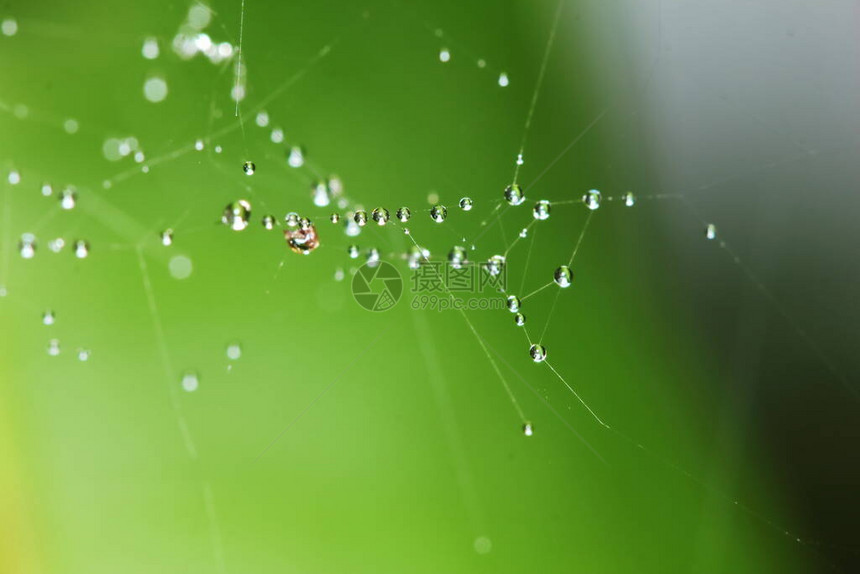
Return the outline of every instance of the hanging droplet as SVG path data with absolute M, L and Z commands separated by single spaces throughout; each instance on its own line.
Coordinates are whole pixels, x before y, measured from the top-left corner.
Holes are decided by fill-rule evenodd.
M 517 184 L 512 184 L 505 188 L 504 195 L 505 199 L 510 205 L 515 206 L 522 204 L 525 199 L 525 197 L 520 186 Z
M 525 316 L 521 313 L 517 312 L 514 318 L 516 326 L 524 326 L 526 321 L 526 320 Z
M 519 166 L 523 165 L 524 163 L 524 158 L 522 153 L 519 153 L 516 160 L 516 165 Z
M 518 297 L 514 295 L 509 295 L 506 300 L 508 310 L 512 313 L 516 313 L 519 312 L 520 306 L 520 301 Z
M 573 276 L 571 271 L 568 266 L 562 265 L 555 270 L 554 275 L 554 282 L 562 288 L 566 288 L 570 286 L 572 282 Z
M 80 347 L 77 351 L 77 356 L 79 361 L 84 362 L 88 361 L 89 357 L 90 359 L 91 352 L 89 349 L 81 348 Z
M 634 206 L 636 201 L 636 199 L 635 195 L 631 192 L 627 192 L 624 197 L 625 205 L 625 206 L 630 207 Z
M 284 231 L 285 238 L 291 250 L 296 253 L 307 255 L 317 248 L 320 243 L 315 227 L 309 219 L 304 217 L 299 220 L 299 229 L 291 228 Z
M 351 259 L 357 259 L 360 253 L 358 246 L 354 245 L 350 245 L 348 248 L 348 254 Z
M 547 351 L 545 347 L 539 344 L 532 344 L 529 350 L 529 353 L 533 361 L 537 363 L 542 362 L 546 359 Z
M 241 199 L 227 205 L 222 214 L 222 223 L 236 231 L 243 231 L 248 225 L 251 214 L 251 206 L 248 201 Z
M 451 250 L 448 255 L 448 261 L 453 269 L 460 269 L 467 261 L 467 251 L 461 246 L 454 246 Z
M 58 356 L 61 350 L 60 347 L 60 343 L 58 339 L 51 339 L 48 344 L 47 351 L 50 356 Z
M 444 222 L 447 216 L 447 208 L 443 205 L 436 205 L 431 208 L 430 213 L 431 219 L 437 223 L 441 223 Z
M 270 230 L 274 229 L 277 225 L 277 220 L 275 216 L 271 215 L 265 215 L 262 219 L 261 223 L 265 230 Z
M 192 372 L 189 372 L 184 374 L 181 380 L 181 385 L 183 389 L 187 392 L 192 392 L 196 391 L 199 385 L 199 380 L 197 374 Z
M 354 214 L 353 219 L 356 224 L 361 227 L 365 226 L 367 222 L 367 212 L 364 210 L 357 210 Z
M 525 424 L 524 422 L 522 429 L 524 436 L 529 437 L 533 436 L 534 432 L 534 428 L 531 422 L 526 422 Z
M 519 233 L 519 237 L 522 238 L 526 238 L 528 233 L 528 229 L 523 227 Z
M 506 73 L 502 72 L 499 76 L 498 81 L 498 85 L 501 87 L 507 87 L 509 84 L 509 79 Z
M 245 161 L 243 165 L 243 170 L 246 175 L 250 176 L 254 174 L 256 170 L 256 167 L 254 163 L 250 161 Z
M 551 205 L 549 201 L 545 200 L 540 200 L 534 205 L 533 210 L 533 217 L 537 220 L 545 220 L 549 218 L 551 210 Z
M 289 166 L 294 168 L 298 168 L 304 165 L 305 160 L 304 157 L 304 152 L 302 148 L 298 146 L 295 146 L 290 148 L 287 161 Z
M 46 310 L 42 316 L 42 323 L 45 325 L 53 325 L 55 322 L 55 313 L 51 310 Z
M 237 360 L 241 357 L 242 351 L 241 346 L 237 343 L 233 343 L 227 346 L 226 353 L 227 359 L 233 360 Z
M 369 267 L 376 267 L 380 260 L 380 254 L 377 248 L 372 248 L 368 250 L 366 257 L 366 262 Z
M 397 218 L 402 222 L 406 222 L 410 219 L 411 215 L 411 210 L 407 207 L 400 207 L 396 213 Z
M 504 255 L 497 254 L 489 258 L 485 266 L 487 270 L 491 276 L 497 276 L 501 274 L 504 268 L 505 262 L 506 260 Z
M 717 234 L 716 226 L 713 224 L 707 224 L 705 231 L 705 235 L 708 240 L 712 240 L 716 238 Z
M 473 206 L 473 200 L 468 197 L 462 197 L 459 202 L 459 207 L 464 211 L 470 211 Z
M 446 63 L 450 61 L 451 56 L 450 51 L 446 48 L 442 48 L 440 51 L 439 56 L 439 60 L 444 63 Z
M 88 257 L 89 253 L 90 247 L 87 241 L 83 240 L 77 240 L 74 244 L 74 250 L 76 258 L 82 259 Z
M 335 224 L 339 222 L 340 220 L 340 215 L 337 213 L 332 213 L 330 217 L 330 221 Z
M 361 232 L 361 227 L 355 222 L 354 218 L 352 218 L 347 220 L 345 228 L 345 234 L 350 237 L 358 236 Z
M 18 246 L 21 257 L 25 259 L 31 259 L 34 257 L 36 250 L 36 239 L 34 235 L 30 233 L 24 233 L 22 236 Z
M 382 207 L 376 207 L 372 212 L 372 218 L 378 225 L 383 226 L 388 222 L 390 217 L 389 212 L 386 208 Z
M 173 241 L 173 229 L 164 229 L 160 234 L 160 238 L 162 245 L 167 246 L 172 245 Z
M 299 226 L 300 216 L 295 212 L 290 212 L 285 215 L 285 223 L 287 227 L 294 228 Z
M 60 197 L 60 203 L 61 207 L 65 210 L 69 210 L 73 209 L 76 205 L 77 194 L 74 188 L 69 187 L 62 190 Z
M 330 197 L 329 190 L 325 183 L 319 182 L 314 185 L 313 190 L 312 199 L 315 206 L 324 207 L 330 205 Z
M 582 200 L 586 207 L 591 210 L 595 210 L 600 207 L 601 199 L 601 192 L 593 188 L 583 195 Z

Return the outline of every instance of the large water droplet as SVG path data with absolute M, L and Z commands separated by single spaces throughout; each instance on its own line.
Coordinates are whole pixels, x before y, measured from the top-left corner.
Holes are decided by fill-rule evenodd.
M 397 218 L 402 222 L 406 222 L 410 219 L 411 215 L 411 210 L 407 207 L 400 207 L 396 213 Z
M 573 276 L 571 271 L 568 266 L 562 265 L 557 268 L 554 273 L 554 282 L 562 288 L 566 288 L 570 286 L 572 282 Z
M 505 188 L 504 195 L 505 199 L 510 205 L 515 206 L 522 204 L 525 199 L 525 197 L 520 186 L 517 184 L 512 184 Z
M 459 207 L 464 211 L 470 211 L 473 206 L 473 200 L 468 197 L 462 197 L 459 202 Z
M 532 344 L 529 350 L 529 353 L 533 361 L 537 363 L 542 362 L 546 359 L 547 351 L 545 347 L 539 344 Z
M 389 220 L 389 212 L 387 208 L 382 207 L 378 207 L 373 210 L 372 215 L 373 220 L 379 225 L 382 226 L 386 224 Z
M 236 231 L 243 231 L 248 225 L 251 214 L 251 205 L 247 200 L 241 199 L 227 205 L 224 210 L 222 216 L 222 223 Z
M 444 222 L 447 216 L 447 208 L 443 205 L 436 205 L 431 208 L 430 213 L 431 218 L 435 223 L 440 223 Z
M 591 210 L 595 210 L 600 207 L 601 199 L 601 194 L 599 190 L 593 189 L 583 195 L 582 200 L 586 207 Z
M 361 227 L 365 226 L 368 218 L 366 210 L 357 210 L 354 214 L 353 219 L 356 224 Z

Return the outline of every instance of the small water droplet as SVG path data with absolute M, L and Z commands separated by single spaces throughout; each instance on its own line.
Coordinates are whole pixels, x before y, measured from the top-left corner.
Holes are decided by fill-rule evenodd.
M 298 146 L 294 146 L 290 148 L 290 149 L 287 161 L 289 166 L 294 168 L 298 168 L 304 165 L 305 160 L 304 157 L 304 152 L 302 148 Z
M 223 212 L 221 222 L 236 231 L 243 231 L 248 225 L 252 210 L 251 205 L 247 200 L 241 199 L 226 206 Z
M 360 253 L 358 246 L 354 245 L 350 245 L 348 248 L 348 254 L 351 259 L 357 259 Z
M 193 392 L 197 390 L 199 385 L 199 380 L 197 374 L 192 372 L 188 372 L 183 375 L 181 381 L 181 385 L 183 389 L 187 392 Z
M 462 197 L 459 202 L 459 207 L 464 211 L 470 211 L 473 206 L 473 200 L 468 197 Z
M 436 205 L 431 208 L 430 213 L 431 218 L 434 222 L 439 223 L 444 222 L 447 217 L 447 208 L 443 205 Z
M 265 215 L 262 219 L 261 223 L 265 230 L 270 230 L 274 229 L 277 225 L 277 220 L 275 216 L 271 215 Z
M 237 360 L 241 357 L 242 353 L 241 346 L 237 343 L 233 343 L 227 346 L 226 352 L 227 358 L 231 360 Z
M 524 158 L 522 153 L 519 153 L 516 160 L 516 165 L 519 166 L 523 165 L 524 163 Z
M 91 353 L 90 349 L 80 348 L 77 351 L 77 356 L 79 361 L 84 362 L 88 361 L 90 357 Z
M 329 205 L 331 200 L 329 190 L 327 186 L 324 182 L 318 182 L 313 186 L 312 193 L 312 200 L 314 204 L 319 207 L 324 207 Z
M 42 195 L 46 197 L 51 196 L 53 192 L 53 188 L 51 184 L 46 182 L 42 184 L 41 191 Z
M 11 185 L 16 185 L 20 183 L 21 179 L 20 173 L 15 170 L 11 170 L 8 175 L 8 183 Z
M 366 262 L 368 266 L 373 267 L 377 266 L 380 260 L 380 254 L 377 248 L 372 248 L 368 250 L 366 257 Z
M 63 238 L 57 238 L 50 241 L 48 245 L 50 250 L 55 253 L 60 252 L 65 245 L 65 242 Z
M 450 51 L 446 48 L 442 48 L 440 51 L 439 56 L 439 60 L 444 63 L 446 63 L 450 61 L 451 56 Z
M 88 257 L 90 249 L 89 243 L 84 240 L 76 240 L 74 244 L 74 251 L 76 258 L 82 259 Z
M 507 296 L 506 302 L 508 310 L 512 313 L 517 313 L 520 309 L 520 301 L 518 297 L 514 295 Z
M 21 257 L 25 259 L 31 259 L 35 256 L 37 245 L 35 236 L 29 232 L 22 235 L 22 236 L 18 246 Z
M 712 240 L 716 238 L 717 234 L 716 226 L 713 224 L 707 224 L 705 231 L 705 235 L 708 240 Z
M 287 227 L 294 228 L 299 226 L 300 221 L 300 217 L 298 213 L 294 212 L 290 212 L 285 215 L 285 223 Z
M 448 261 L 453 269 L 460 269 L 463 265 L 467 263 L 467 251 L 461 246 L 453 246 L 448 255 Z
M 526 317 L 521 313 L 516 313 L 515 318 L 514 316 L 515 324 L 518 326 L 524 326 L 526 321 Z
M 539 344 L 532 344 L 529 350 L 529 353 L 533 361 L 537 363 L 542 362 L 546 359 L 547 351 L 545 347 Z
M 52 310 L 46 310 L 42 316 L 42 323 L 45 325 L 53 325 L 56 319 L 55 314 Z
M 505 199 L 509 205 L 516 206 L 522 204 L 525 199 L 525 197 L 520 186 L 517 184 L 511 184 L 505 188 L 504 195 Z
M 554 282 L 562 288 L 566 288 L 570 286 L 572 282 L 573 276 L 571 271 L 568 266 L 562 265 L 557 268 L 554 273 Z
M 367 222 L 367 212 L 364 210 L 357 210 L 354 214 L 353 219 L 356 224 L 361 227 L 365 226 Z
M 509 79 L 508 75 L 504 72 L 502 72 L 499 76 L 498 81 L 498 85 L 502 87 L 507 87 L 509 84 Z
M 402 222 L 407 222 L 411 216 L 411 212 L 409 208 L 404 206 L 399 208 L 396 213 L 397 218 Z
M 61 207 L 65 210 L 69 210 L 73 209 L 76 205 L 77 194 L 74 188 L 68 187 L 61 192 L 60 197 L 60 203 Z M 44 187 L 43 189 L 43 195 L 44 193 Z
M 172 245 L 173 241 L 173 229 L 165 229 L 160 233 L 160 237 L 162 245 L 167 246 Z
M 583 202 L 589 210 L 595 210 L 600 207 L 601 199 L 601 193 L 599 190 L 593 189 L 583 195 L 582 200 Z
M 48 344 L 47 351 L 50 356 L 58 356 L 61 350 L 60 347 L 60 343 L 58 339 L 51 339 Z
M 636 201 L 636 199 L 635 195 L 631 192 L 627 192 L 624 197 L 625 205 L 625 206 L 630 207 L 634 206 Z
M 537 220 L 545 220 L 549 218 L 551 210 L 551 205 L 549 201 L 545 200 L 540 200 L 534 205 L 533 210 L 533 217 Z
M 501 274 L 504 268 L 506 260 L 504 255 L 497 254 L 489 258 L 486 265 L 487 270 L 491 276 L 497 276 Z
M 251 161 L 245 161 L 243 165 L 243 170 L 245 174 L 250 176 L 254 174 L 256 170 L 256 168 L 255 164 Z
M 372 212 L 372 218 L 378 225 L 382 226 L 386 224 L 389 220 L 390 215 L 388 209 L 381 207 L 376 207 Z

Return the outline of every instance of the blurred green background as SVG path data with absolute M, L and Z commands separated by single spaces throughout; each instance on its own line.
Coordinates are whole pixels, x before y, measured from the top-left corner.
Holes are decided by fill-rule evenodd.
M 829 379 L 816 351 L 785 322 L 730 256 L 702 238 L 702 222 L 682 201 L 647 198 L 668 190 L 645 93 L 660 81 L 662 33 L 655 7 L 565 3 L 527 140 L 519 179 L 526 187 L 579 135 L 584 136 L 528 192 L 529 202 L 506 213 L 501 225 L 484 226 L 510 181 L 556 7 L 555 2 L 265 2 L 247 1 L 242 46 L 247 96 L 241 103 L 243 127 L 233 115 L 234 60 L 181 59 L 172 47 L 191 2 L 4 2 L 0 16 L 17 22 L 15 34 L 0 36 L 0 158 L 3 170 L 0 338 L 0 567 L 3 572 L 667 572 L 808 572 L 838 564 L 828 549 L 843 542 L 817 522 L 769 441 L 771 431 L 746 399 L 757 375 L 752 363 L 782 365 L 788 354 L 804 360 L 794 381 Z M 407 276 L 403 254 L 411 244 L 396 227 L 367 228 L 353 240 L 311 201 L 311 184 L 334 173 L 343 180 L 347 197 L 366 208 L 411 206 L 413 237 L 439 258 L 465 239 L 475 261 L 504 252 L 531 218 L 532 200 L 570 201 L 592 187 L 613 198 L 632 190 L 641 198 L 633 209 L 610 201 L 595 212 L 574 265 L 575 283 L 553 304 L 555 286 L 528 300 L 524 310 L 533 338 L 552 315 L 544 340 L 552 364 L 614 430 L 601 428 L 547 367 L 530 362 L 527 342 L 506 311 L 475 311 L 468 315 L 537 432 L 530 439 L 479 343 L 459 314 L 410 310 L 407 292 L 396 309 L 374 315 L 352 300 L 347 246 L 375 247 Z M 508 254 L 508 284 L 521 294 L 542 286 L 569 256 L 589 213 L 580 203 L 561 204 Z M 313 217 L 323 246 L 306 258 L 289 252 L 280 233 L 258 225 L 266 212 L 282 218 L 288 210 Z M 240 2 L 213 1 L 206 33 L 216 42 L 239 43 Z M 217 223 L 224 205 L 241 197 L 254 205 L 250 228 L 238 234 Z M 105 158 L 105 141 L 135 137 L 145 158 Z M 165 79 L 169 91 L 163 102 L 147 102 L 142 86 L 153 75 Z M 435 226 L 425 214 L 431 192 L 450 208 L 447 222 Z M 190 258 L 194 269 L 187 279 L 172 278 L 167 265 L 176 254 Z M 773 321 L 768 329 L 736 332 L 736 322 L 765 314 Z M 37 235 L 36 257 L 22 260 L 17 243 L 24 232 Z M 61 211 L 57 194 L 67 184 L 78 188 L 76 209 Z M 284 158 L 293 144 L 306 149 L 306 165 L 291 169 Z M 808 392 L 840 402 L 840 387 L 826 382 Z M 78 238 L 90 242 L 91 256 L 77 260 L 69 245 Z M 622 23 L 630 10 L 643 11 L 637 37 Z M 159 57 L 146 60 L 140 50 L 150 36 L 158 41 Z M 762 358 L 750 347 L 779 339 L 781 346 Z M 200 377 L 195 393 L 181 389 L 187 371 Z M 158 233 L 173 228 L 174 245 L 161 246 Z M 455 207 L 464 195 L 476 203 L 468 214 Z M 747 254 L 743 221 L 737 224 L 741 255 Z M 236 342 L 243 355 L 231 361 L 225 349 Z M 54 326 L 40 322 L 47 308 L 57 313 Z M 58 254 L 47 247 L 58 236 L 67 244 Z M 252 178 L 241 172 L 246 159 L 257 164 Z M 60 341 L 60 355 L 48 356 L 49 340 Z M 270 140 L 274 128 L 284 129 L 283 144 Z M 255 123 L 258 111 L 268 112 L 268 126 Z M 739 318 L 727 315 L 745 300 Z M 702 172 L 695 185 L 715 179 Z

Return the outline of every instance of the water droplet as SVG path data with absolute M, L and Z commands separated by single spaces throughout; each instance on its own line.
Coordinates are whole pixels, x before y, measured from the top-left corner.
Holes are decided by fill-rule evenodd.
M 330 205 L 330 196 L 328 186 L 323 182 L 317 182 L 312 189 L 312 200 L 314 204 L 319 207 L 324 207 Z
M 570 286 L 572 282 L 573 276 L 571 271 L 568 266 L 562 265 L 555 270 L 554 275 L 554 282 L 562 288 L 566 288 Z
M 264 127 L 268 126 L 270 120 L 269 115 L 266 111 L 261 111 L 256 115 L 255 122 L 259 127 Z
M 506 260 L 504 255 L 497 254 L 489 258 L 486 265 L 487 270 L 491 276 L 496 276 L 500 275 L 504 268 L 505 262 Z
M 8 175 L 8 183 L 11 185 L 16 185 L 21 182 L 21 177 L 19 171 L 11 170 Z
M 505 199 L 510 205 L 515 206 L 522 204 L 525 199 L 525 197 L 520 186 L 517 184 L 513 184 L 506 187 L 504 194 Z
M 89 357 L 90 359 L 91 352 L 89 349 L 79 348 L 77 351 L 77 356 L 79 361 L 84 362 L 88 361 Z
M 460 269 L 467 261 L 467 251 L 461 246 L 453 246 L 448 255 L 448 261 L 453 269 Z
M 56 319 L 55 314 L 52 310 L 46 310 L 42 316 L 42 323 L 45 325 L 53 325 Z
M 431 208 L 430 213 L 431 219 L 437 223 L 443 223 L 447 216 L 447 208 L 443 205 L 436 205 Z
M 353 244 L 348 247 L 348 254 L 351 259 L 357 259 L 360 253 L 358 246 L 357 246 Z
M 233 343 L 227 346 L 226 352 L 227 358 L 231 360 L 237 360 L 241 357 L 242 351 L 241 346 L 237 343 Z
M 65 242 L 63 238 L 57 238 L 49 241 L 49 248 L 52 252 L 56 253 L 60 252 L 65 245 Z
M 506 300 L 508 310 L 512 313 L 517 313 L 520 308 L 520 301 L 518 297 L 514 295 L 509 295 Z
M 60 197 L 60 203 L 61 207 L 65 210 L 69 210 L 73 209 L 76 205 L 77 194 L 74 188 L 68 187 L 61 192 Z M 44 187 L 43 189 L 43 195 L 44 193 Z
M 221 222 L 236 231 L 243 231 L 248 225 L 252 210 L 251 205 L 247 200 L 241 199 L 227 205 L 223 212 Z
M 583 195 L 582 200 L 586 207 L 591 210 L 595 210 L 600 207 L 601 199 L 601 192 L 593 188 Z
M 444 48 L 440 50 L 439 56 L 439 60 L 444 63 L 449 62 L 451 57 L 450 51 L 446 48 Z
M 88 242 L 84 240 L 76 240 L 74 244 L 74 253 L 77 258 L 82 259 L 88 257 L 89 253 L 90 247 Z
M 279 128 L 273 128 L 270 135 L 270 140 L 274 143 L 278 144 L 284 142 L 284 133 L 283 129 Z
M 345 277 L 345 274 L 343 269 L 338 267 L 335 271 L 334 277 L 335 281 L 341 282 Z
M 462 197 L 459 202 L 459 207 L 464 211 L 470 211 L 473 206 L 473 200 L 468 197 Z
M 199 139 L 198 138 L 195 142 L 194 146 L 195 150 L 200 151 L 204 150 L 204 144 L 203 140 Z
M 551 210 L 551 205 L 549 201 L 545 200 L 540 200 L 534 205 L 533 210 L 533 215 L 536 220 L 545 220 L 549 218 Z
M 156 59 L 159 55 L 159 46 L 156 38 L 153 37 L 145 38 L 142 49 L 142 54 L 144 58 L 151 60 Z
M 347 219 L 345 230 L 345 234 L 350 237 L 358 236 L 361 232 L 361 227 L 357 224 L 353 218 Z
M 389 212 L 387 208 L 381 207 L 376 207 L 372 212 L 372 218 L 378 225 L 382 226 L 386 224 L 389 220 Z
M 262 225 L 266 230 L 270 230 L 274 229 L 277 225 L 277 220 L 275 216 L 271 215 L 265 215 L 262 219 Z
M 256 169 L 254 162 L 250 161 L 245 161 L 243 165 L 243 170 L 246 175 L 252 175 L 255 173 Z
M 526 422 L 525 424 L 524 422 L 522 429 L 524 436 L 529 437 L 533 436 L 534 432 L 534 428 L 531 422 Z
M 181 255 L 173 256 L 168 263 L 168 269 L 171 276 L 178 280 L 183 280 L 187 278 L 191 275 L 193 267 L 192 262 L 187 256 Z
M 377 248 L 372 248 L 368 250 L 366 257 L 366 262 L 368 266 L 373 267 L 377 266 L 380 260 L 380 254 Z
M 25 259 L 32 259 L 35 255 L 37 245 L 36 244 L 36 239 L 34 235 L 29 233 L 22 234 L 22 236 L 18 246 L 21 257 Z
M 522 238 L 526 238 L 528 233 L 528 229 L 523 227 L 519 233 L 519 237 Z
M 529 353 L 533 361 L 537 363 L 542 362 L 546 359 L 547 351 L 545 347 L 539 344 L 532 344 L 529 350 Z
M 509 80 L 508 76 L 505 72 L 501 72 L 499 76 L 498 81 L 498 85 L 502 87 L 507 87 L 509 84 Z
M 328 178 L 327 185 L 329 190 L 333 197 L 339 197 L 343 192 L 344 188 L 342 180 L 336 175 L 333 175 Z
M 285 238 L 291 250 L 296 253 L 307 255 L 319 246 L 319 239 L 315 227 L 309 219 L 304 217 L 299 220 L 299 229 L 290 228 L 284 231 Z
M 293 228 L 298 227 L 300 222 L 300 216 L 295 212 L 288 212 L 285 217 L 285 223 L 288 227 Z
M 406 222 L 410 219 L 411 215 L 411 210 L 407 207 L 400 207 L 396 213 L 397 218 L 402 222 Z
M 197 390 L 199 385 L 199 380 L 197 374 L 192 372 L 189 372 L 184 374 L 181 380 L 181 385 L 183 389 L 187 392 L 193 392 Z
M 305 160 L 304 157 L 304 152 L 302 148 L 298 146 L 295 146 L 290 148 L 290 149 L 287 161 L 289 166 L 294 168 L 298 168 L 304 165 Z
M 712 240 L 716 238 L 717 234 L 716 226 L 713 224 L 707 224 L 705 231 L 705 235 L 708 240 Z
M 522 153 L 519 153 L 516 160 L 516 165 L 519 166 L 523 165 L 524 163 L 524 158 Z
M 423 260 L 423 253 L 421 249 L 417 246 L 413 245 L 410 249 L 410 251 L 407 257 L 407 263 L 409 268 L 414 270 L 419 268 Z
M 53 192 L 53 188 L 51 184 L 49 183 L 43 183 L 41 190 L 42 195 L 46 197 L 50 196 Z
M 337 213 L 332 213 L 330 217 L 330 221 L 335 224 L 339 222 L 340 220 L 340 215 Z
M 625 205 L 625 206 L 630 207 L 634 206 L 636 199 L 635 195 L 631 192 L 627 192 L 624 197 Z
M 354 214 L 353 219 L 356 224 L 361 227 L 365 226 L 367 222 L 367 214 L 365 210 L 357 210 Z
M 2 25 L 0 25 L 0 29 L 4 35 L 10 37 L 15 35 L 18 30 L 18 26 L 17 21 L 13 18 L 7 18 L 2 21 Z
M 48 344 L 47 351 L 50 356 L 58 356 L 61 350 L 60 347 L 60 343 L 58 339 L 51 339 Z
M 162 245 L 167 246 L 172 245 L 173 241 L 173 229 L 165 229 L 160 233 L 160 237 Z
M 168 87 L 165 79 L 157 76 L 148 78 L 145 82 L 143 89 L 146 100 L 155 103 L 161 102 L 168 96 Z

